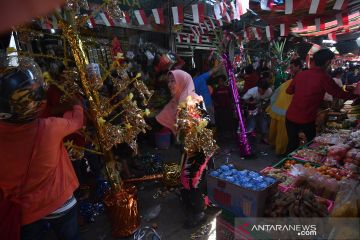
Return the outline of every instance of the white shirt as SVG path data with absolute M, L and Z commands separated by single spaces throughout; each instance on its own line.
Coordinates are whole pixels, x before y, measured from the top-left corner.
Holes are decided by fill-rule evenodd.
M 242 99 L 247 100 L 251 99 L 249 98 L 254 98 L 256 101 L 265 100 L 270 98 L 272 94 L 272 89 L 270 88 L 267 89 L 263 95 L 260 95 L 259 90 L 258 92 L 258 87 L 254 87 L 254 88 L 249 89 L 245 94 Z
M 343 85 L 342 80 L 339 78 L 333 78 L 334 82 L 340 87 L 344 86 Z M 333 99 L 332 95 L 331 95 L 327 93 L 325 93 L 324 97 L 324 101 L 333 101 Z

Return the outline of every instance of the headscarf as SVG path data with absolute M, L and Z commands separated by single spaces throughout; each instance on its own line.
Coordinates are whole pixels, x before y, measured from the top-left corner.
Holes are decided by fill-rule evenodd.
M 172 131 L 175 136 L 176 134 L 176 129 L 175 125 L 178 105 L 182 102 L 186 101 L 187 97 L 190 96 L 196 99 L 201 99 L 195 92 L 194 84 L 192 78 L 189 74 L 182 70 L 173 70 L 168 74 L 173 74 L 175 81 L 175 92 L 170 101 L 156 117 L 156 120 L 163 126 L 168 128 Z

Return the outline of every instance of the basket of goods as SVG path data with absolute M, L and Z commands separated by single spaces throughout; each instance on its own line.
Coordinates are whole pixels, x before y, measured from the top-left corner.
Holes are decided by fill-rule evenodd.
M 317 164 L 321 164 L 324 159 L 325 154 L 320 153 L 315 150 L 304 148 L 305 149 L 301 149 L 291 154 L 293 155 L 290 155 L 294 158 L 315 163 Z
M 294 188 L 289 190 L 285 192 L 279 192 L 273 197 L 269 207 L 265 212 L 266 216 L 273 217 L 325 217 L 329 215 L 328 208 L 329 207 L 327 202 L 322 200 L 318 200 L 314 194 L 308 189 Z

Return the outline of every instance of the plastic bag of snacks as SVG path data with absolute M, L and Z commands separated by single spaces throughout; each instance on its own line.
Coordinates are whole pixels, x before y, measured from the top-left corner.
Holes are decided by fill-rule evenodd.
M 359 181 L 348 181 L 342 185 L 338 195 L 337 196 L 335 202 L 334 208 L 331 215 L 333 217 L 359 217 L 360 215 L 359 202 L 360 204 L 360 185 Z
M 325 165 L 329 166 L 333 166 L 340 165 L 341 162 L 345 157 L 347 153 L 350 148 L 350 146 L 345 144 L 337 144 L 339 145 L 332 146 L 328 148 L 328 152 L 327 157 L 324 163 Z

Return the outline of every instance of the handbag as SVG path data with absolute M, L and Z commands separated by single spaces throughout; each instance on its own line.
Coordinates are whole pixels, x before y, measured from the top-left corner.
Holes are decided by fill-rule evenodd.
M 40 126 L 40 120 L 36 120 L 38 121 L 36 133 L 33 146 L 32 148 L 31 155 L 29 159 L 25 176 L 21 181 L 20 190 L 15 196 L 10 199 L 4 199 L 0 201 L 0 234 L 2 240 L 20 240 L 21 224 L 21 209 L 22 207 L 20 199 L 21 194 L 24 187 L 27 181 L 29 173 L 31 162 L 34 156 L 35 148 L 38 139 Z

